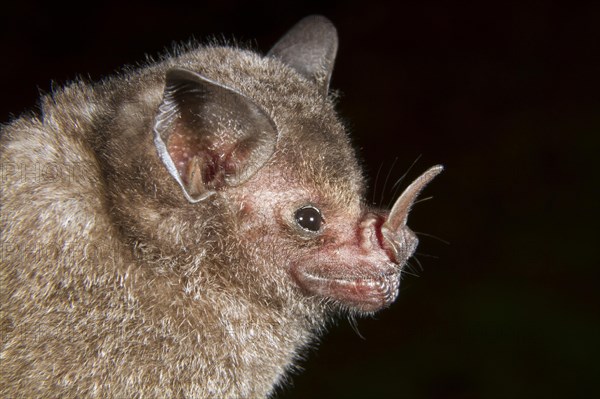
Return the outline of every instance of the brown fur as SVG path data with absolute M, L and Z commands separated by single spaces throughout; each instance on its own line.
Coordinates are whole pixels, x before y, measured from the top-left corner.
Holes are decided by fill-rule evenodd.
M 2 173 L 1 204 L 2 261 L 0 271 L 0 397 L 80 398 L 85 397 L 150 398 L 268 397 L 331 315 L 346 307 L 324 296 L 307 295 L 290 275 L 287 265 L 317 250 L 326 241 L 343 241 L 367 210 L 360 200 L 364 183 L 356 159 L 330 99 L 323 95 L 323 79 L 312 82 L 282 60 L 231 47 L 207 46 L 176 54 L 157 63 L 95 84 L 76 82 L 42 99 L 40 115 L 26 115 L 3 127 L 0 142 Z M 163 96 L 166 72 L 173 67 L 185 68 L 235 90 L 263 109 L 278 129 L 275 151 L 261 169 L 242 184 L 223 187 L 197 204 L 187 200 L 158 157 L 152 131 Z M 293 223 L 293 212 L 304 203 L 319 203 L 329 229 L 340 234 L 318 239 L 301 234 Z

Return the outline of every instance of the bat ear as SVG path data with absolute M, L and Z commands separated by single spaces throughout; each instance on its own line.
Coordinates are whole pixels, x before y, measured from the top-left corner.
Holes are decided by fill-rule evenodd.
M 181 187 L 186 198 L 193 203 L 203 200 L 223 188 L 239 185 L 246 181 L 264 165 L 274 151 L 277 138 L 277 130 L 271 118 L 254 102 L 240 93 L 188 70 L 175 68 L 167 71 L 164 95 L 154 124 L 154 140 L 159 156 L 171 175 Z
M 306 17 L 293 26 L 273 47 L 269 52 L 268 55 L 279 59 L 302 75 L 318 84 L 322 94 L 327 95 L 329 84 L 338 47 L 338 39 L 337 32 L 331 21 L 322 16 L 315 15 Z

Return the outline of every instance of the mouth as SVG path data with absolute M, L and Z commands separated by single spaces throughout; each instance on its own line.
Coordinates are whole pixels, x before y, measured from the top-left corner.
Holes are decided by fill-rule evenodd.
M 368 313 L 375 312 L 391 305 L 398 295 L 400 282 L 400 273 L 395 267 L 387 266 L 379 267 L 368 266 L 359 268 L 361 272 L 357 276 L 329 273 L 311 271 L 310 268 L 292 267 L 292 273 L 295 279 L 302 289 L 310 294 L 332 300 L 344 307 L 358 311 Z M 343 270 L 328 269 L 325 271 L 334 271 L 343 272 Z

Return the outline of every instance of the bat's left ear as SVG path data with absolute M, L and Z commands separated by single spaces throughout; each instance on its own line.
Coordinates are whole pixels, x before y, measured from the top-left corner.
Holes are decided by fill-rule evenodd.
M 305 77 L 317 83 L 323 96 L 327 94 L 338 46 L 338 39 L 337 32 L 333 24 L 325 17 L 318 15 L 312 15 L 304 18 L 295 25 L 273 46 L 268 55 L 279 59 Z
M 154 126 L 154 140 L 159 156 L 170 174 L 180 186 L 186 199 L 193 203 L 200 201 L 222 189 L 239 185 L 246 181 L 264 165 L 274 152 L 277 138 L 277 130 L 271 118 L 256 104 L 250 99 L 238 92 L 189 70 L 174 68 L 167 72 L 163 97 Z

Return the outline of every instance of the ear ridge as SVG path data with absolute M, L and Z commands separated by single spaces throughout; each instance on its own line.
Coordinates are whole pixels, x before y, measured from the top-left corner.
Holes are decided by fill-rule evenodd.
M 238 185 L 246 181 L 264 165 L 274 151 L 277 138 L 277 130 L 274 123 L 264 110 L 247 97 L 234 89 L 221 84 L 192 71 L 180 68 L 173 68 L 166 72 L 163 100 L 159 108 L 154 127 L 154 141 L 159 156 L 169 173 L 181 188 L 187 200 L 194 203 L 204 200 L 221 189 Z
M 333 24 L 326 17 L 319 15 L 313 15 L 304 18 L 291 28 L 270 50 L 268 56 L 279 59 L 294 69 L 303 76 L 317 83 L 323 96 L 327 94 L 338 47 L 338 40 L 337 31 Z

